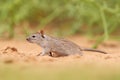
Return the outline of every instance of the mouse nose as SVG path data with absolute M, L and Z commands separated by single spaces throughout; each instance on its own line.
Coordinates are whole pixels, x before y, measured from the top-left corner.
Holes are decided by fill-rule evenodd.
M 29 38 L 26 38 L 27 41 L 29 41 Z

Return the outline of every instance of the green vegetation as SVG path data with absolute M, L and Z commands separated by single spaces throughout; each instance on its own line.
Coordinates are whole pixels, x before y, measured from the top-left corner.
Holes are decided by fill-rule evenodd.
M 89 36 L 102 35 L 102 37 L 98 38 L 97 42 L 94 47 L 96 47 L 102 42 L 112 36 L 111 34 L 118 35 L 120 34 L 119 32 L 120 26 L 119 28 L 120 22 L 120 0 L 29 0 L 31 1 L 25 0 L 0 0 L 0 35 L 3 35 L 4 33 L 4 37 L 7 33 L 9 38 L 13 38 L 15 33 L 15 29 L 16 27 L 20 27 L 22 28 L 24 33 L 27 34 L 31 31 L 31 27 L 33 28 L 33 26 L 35 30 L 41 29 L 50 26 L 52 26 L 52 29 L 60 34 L 62 30 L 62 34 L 67 35 L 78 33 L 80 33 L 85 34 Z
M 78 66 L 78 65 L 74 67 L 70 66 L 68 67 L 63 66 L 61 67 L 53 66 L 45 67 L 41 66 L 43 67 L 37 66 L 21 66 L 21 67 L 17 65 L 18 66 L 9 64 L 7 64 L 5 65 L 1 65 L 0 70 L 0 80 L 120 80 L 120 74 L 119 70 L 115 69 L 117 68 L 112 69 L 108 68 L 100 67 L 93 66 L 95 67 L 90 66 L 88 67 Z

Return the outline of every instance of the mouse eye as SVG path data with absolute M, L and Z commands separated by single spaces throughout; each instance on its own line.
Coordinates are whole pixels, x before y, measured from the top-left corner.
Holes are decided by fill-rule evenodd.
M 32 37 L 35 38 L 34 34 Z

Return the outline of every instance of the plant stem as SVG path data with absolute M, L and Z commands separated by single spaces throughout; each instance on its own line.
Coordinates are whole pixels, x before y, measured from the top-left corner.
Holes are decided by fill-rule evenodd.
M 13 38 L 14 36 L 14 22 L 12 20 L 9 27 L 9 38 Z
M 109 38 L 108 29 L 107 21 L 106 20 L 103 8 L 100 8 L 100 15 L 102 20 L 104 31 L 104 40 L 107 40 Z

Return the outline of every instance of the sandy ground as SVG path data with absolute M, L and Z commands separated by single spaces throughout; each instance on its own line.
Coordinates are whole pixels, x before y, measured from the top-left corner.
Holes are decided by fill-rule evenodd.
M 87 64 L 85 65 L 89 64 L 102 65 L 120 65 L 120 42 L 118 41 L 107 41 L 101 44 L 98 49 L 108 52 L 110 54 L 104 54 L 93 52 L 84 52 L 84 55 L 82 56 L 77 55 L 64 57 L 59 57 L 55 58 L 48 56 L 35 56 L 41 52 L 41 48 L 38 45 L 29 43 L 27 41 L 23 40 L 19 41 L 21 40 L 0 40 L 0 62 L 7 64 L 13 64 L 17 63 L 15 64 L 21 63 L 30 64 L 28 63 L 37 64 L 43 63 L 46 64 L 65 64 L 65 65 L 73 63 L 74 65 L 74 63 L 81 64 Z M 92 47 L 90 46 L 94 44 L 94 41 L 86 39 L 87 38 L 75 36 L 73 37 L 67 38 L 70 40 L 74 42 L 82 47 L 88 48 L 90 47 Z

